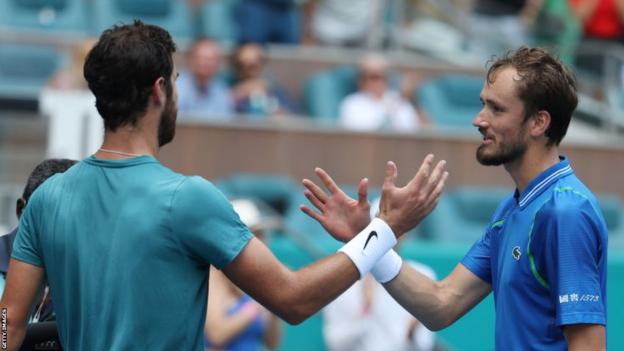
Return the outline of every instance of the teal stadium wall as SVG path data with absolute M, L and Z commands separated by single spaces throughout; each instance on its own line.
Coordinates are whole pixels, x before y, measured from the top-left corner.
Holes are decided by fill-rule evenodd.
M 494 305 L 491 293 L 487 298 L 453 325 L 437 333 L 443 344 L 451 350 L 464 350 L 477 351 L 494 350 Z M 624 298 L 624 278 L 624 250 L 609 250 L 608 273 L 608 350 L 624 350 L 624 334 L 618 331 L 624 330 Z M 421 262 L 434 268 L 439 278 L 448 275 L 469 249 L 470 245 L 462 244 L 456 245 L 432 241 L 414 240 L 407 240 L 401 248 L 401 255 L 405 258 Z M 320 351 L 326 350 L 322 334 L 322 318 L 320 313 L 315 315 L 305 322 L 298 326 L 285 325 L 283 339 L 279 350 Z M 291 268 L 296 269 L 304 266 L 312 262 L 312 258 L 288 238 L 281 236 L 276 236 L 271 239 L 270 246 L 279 259 Z M 320 245 L 328 252 L 332 252 L 341 245 L 331 239 L 322 239 Z

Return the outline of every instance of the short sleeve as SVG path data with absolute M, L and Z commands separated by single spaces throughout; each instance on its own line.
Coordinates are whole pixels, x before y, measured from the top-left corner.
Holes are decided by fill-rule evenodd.
M 549 287 L 554 306 L 556 306 L 556 325 L 561 325 L 585 323 L 594 324 L 606 324 L 605 303 L 601 283 L 604 267 L 606 244 L 604 248 L 601 239 L 601 226 L 596 213 L 589 200 L 581 199 L 574 202 L 568 202 L 564 204 L 548 203 L 537 213 L 534 231 L 544 237 L 542 258 L 543 264 L 542 270 Z
M 38 230 L 39 226 L 37 222 L 40 218 L 41 213 L 40 209 L 41 191 L 35 191 L 31 197 L 20 219 L 18 229 L 13 246 L 13 250 L 11 256 L 13 258 L 36 266 L 43 267 L 43 259 L 41 253 L 39 233 Z
M 183 250 L 196 260 L 202 264 L 211 264 L 221 270 L 234 260 L 253 236 L 248 229 L 240 220 L 230 203 L 221 192 L 208 181 L 200 177 L 188 177 L 179 187 L 174 194 L 172 202 L 172 230 Z
M 492 284 L 491 265 L 491 253 L 490 246 L 491 230 L 489 227 L 485 233 L 471 248 L 460 263 L 481 279 L 489 284 Z

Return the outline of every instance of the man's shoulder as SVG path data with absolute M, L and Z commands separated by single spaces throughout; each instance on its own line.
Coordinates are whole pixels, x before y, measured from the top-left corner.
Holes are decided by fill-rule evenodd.
M 198 205 L 217 204 L 223 200 L 228 201 L 217 187 L 211 181 L 199 176 L 183 176 L 175 190 L 175 194 L 176 202 L 191 205 L 193 204 Z
M 548 196 L 548 200 L 545 204 L 550 210 L 567 212 L 581 209 L 585 206 L 595 206 L 597 202 L 596 198 L 592 192 L 581 182 L 577 178 L 573 177 L 566 181 L 561 181 L 555 184 L 551 188 Z
M 538 220 L 547 218 L 573 222 L 587 217 L 593 221 L 604 222 L 597 200 L 593 193 L 581 182 L 577 178 L 573 177 L 565 181 L 558 182 L 552 186 L 542 204 L 536 215 Z

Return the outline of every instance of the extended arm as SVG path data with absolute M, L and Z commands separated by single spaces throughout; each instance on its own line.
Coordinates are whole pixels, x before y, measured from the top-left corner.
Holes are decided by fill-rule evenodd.
M 291 271 L 278 261 L 262 242 L 253 238 L 236 258 L 223 271 L 229 279 L 263 305 L 290 323 L 299 323 L 334 299 L 351 285 L 363 274 L 367 273 L 357 261 L 355 257 L 365 260 L 372 260 L 371 247 L 381 247 L 382 232 L 362 232 L 363 236 L 356 236 L 353 242 L 346 245 L 357 243 L 357 250 L 345 250 L 346 254 L 338 253 L 318 261 L 296 272 Z M 416 225 L 435 207 L 444 186 L 448 173 L 444 171 L 445 162 L 441 161 L 432 169 L 433 155 L 428 155 L 412 180 L 404 187 L 400 188 L 395 186 L 397 174 L 396 164 L 388 162 L 382 193 L 380 218 L 399 236 L 408 231 Z
M 233 262 L 223 270 L 227 277 L 244 291 L 281 318 L 292 324 L 298 324 L 317 311 L 338 296 L 359 278 L 359 273 L 356 267 L 346 255 L 338 253 L 320 260 L 295 272 L 290 270 L 279 262 L 270 251 L 260 240 L 253 238 Z
M 490 293 L 491 286 L 479 278 L 462 265 L 458 265 L 448 277 L 438 283 L 408 265 L 403 265 L 397 276 L 384 285 L 390 294 L 409 312 L 431 330 L 439 330 L 454 322 Z M 316 173 L 330 193 L 328 195 L 318 186 L 309 180 L 303 180 L 306 187 L 306 196 L 319 211 L 319 213 L 305 206 L 301 206 L 304 212 L 318 221 L 336 238 L 340 240 L 351 237 L 357 229 L 366 223 L 369 207 L 366 198 L 366 182 L 361 183 L 358 192 L 359 201 L 355 201 L 342 192 L 328 174 L 321 169 L 317 169 Z M 383 202 L 383 193 L 380 208 L 380 216 L 392 208 L 392 201 Z M 431 210 L 410 214 L 418 218 L 419 223 Z M 354 218 L 359 218 L 357 224 Z
M 491 286 L 476 276 L 462 265 L 458 264 L 448 277 L 438 282 L 429 278 L 408 265 L 404 264 L 398 276 L 383 286 L 393 297 L 402 306 L 429 329 L 434 331 L 442 329 L 453 323 L 487 296 L 491 290 Z
M 30 312 L 37 294 L 43 283 L 44 271 L 41 267 L 36 266 L 11 258 L 6 286 L 0 302 L 0 307 L 4 313 L 6 308 L 6 317 L 8 336 L 8 350 L 18 350 L 24 338 Z

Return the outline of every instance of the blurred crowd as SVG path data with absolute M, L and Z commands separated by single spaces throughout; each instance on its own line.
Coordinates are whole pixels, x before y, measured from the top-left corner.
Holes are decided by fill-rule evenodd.
M 210 19 L 202 16 L 205 12 L 193 10 L 196 35 L 182 50 L 177 81 L 179 120 L 229 121 L 238 118 L 256 120 L 293 118 L 298 115 L 312 115 L 317 113 L 278 82 L 267 69 L 268 61 L 267 44 L 359 48 L 363 54 L 352 61 L 357 64 L 316 73 L 312 80 L 322 74 L 344 81 L 345 88 L 340 95 L 332 118 L 343 128 L 361 131 L 395 131 L 407 133 L 443 122 L 420 103 L 429 96 L 421 90 L 424 80 L 400 72 L 384 54 L 385 49 L 408 49 L 438 57 L 446 57 L 482 65 L 487 58 L 524 45 L 544 46 L 557 53 L 564 61 L 582 71 L 598 76 L 606 74 L 600 50 L 587 53 L 578 50 L 586 43 L 624 49 L 624 0 L 271 0 L 178 0 L 195 9 L 222 1 L 231 5 L 229 22 L 236 28 L 234 43 L 226 42 L 201 30 Z M 327 325 L 325 339 L 330 350 L 353 350 L 380 349 L 374 342 L 389 342 L 374 334 L 366 335 L 373 325 L 386 326 L 397 323 L 397 331 L 382 330 L 387 336 L 394 333 L 396 349 L 415 350 L 432 350 L 435 346 L 435 337 L 416 320 L 410 317 L 377 286 L 371 284 L 370 276 L 356 285 L 323 312 Z M 276 317 L 238 289 L 214 269 L 210 276 L 210 299 L 206 322 L 206 347 L 210 349 L 247 350 L 278 347 L 282 329 Z M 81 67 L 95 40 L 88 39 L 75 46 L 68 64 L 50 77 L 46 87 L 51 90 L 87 90 Z M 233 204 L 241 218 L 260 238 L 266 229 L 253 204 L 240 200 Z M 42 297 L 37 320 L 45 321 L 50 313 L 46 291 Z M 10 252 L 12 236 L 8 235 L 0 244 L 1 253 Z M 434 277 L 435 273 L 427 267 L 414 263 L 427 275 Z M 311 85 L 318 95 L 325 93 L 322 87 Z M 6 259 L 0 262 L 0 272 L 6 273 Z M 483 78 L 475 78 L 477 95 Z M 624 71 L 620 65 L 620 83 L 624 80 Z M 63 169 L 51 169 L 52 173 L 63 172 L 70 164 Z M 17 217 L 24 205 L 18 201 Z M 478 94 L 473 100 L 479 110 Z
M 180 91 L 179 108 L 181 118 L 205 120 L 230 120 L 239 116 L 256 119 L 318 114 L 309 103 L 288 91 L 266 70 L 268 62 L 267 44 L 335 46 L 364 49 L 358 65 L 350 68 L 352 73 L 332 79 L 346 80 L 347 89 L 338 97 L 339 105 L 325 113 L 345 128 L 364 131 L 387 130 L 409 132 L 430 124 L 443 123 L 420 105 L 418 89 L 424 80 L 400 73 L 383 55 L 385 49 L 398 47 L 474 63 L 477 68 L 490 57 L 523 45 L 544 46 L 557 53 L 566 62 L 581 71 L 599 75 L 605 73 L 600 51 L 577 54 L 579 46 L 586 41 L 616 47 L 622 45 L 624 36 L 624 0 L 522 0 L 508 1 L 486 0 L 405 1 L 391 0 L 244 0 L 219 2 L 212 0 L 191 0 L 187 5 L 197 9 L 203 6 L 229 6 L 229 21 L 237 35 L 233 44 L 198 29 L 196 37 L 185 48 L 177 84 Z M 81 75 L 81 65 L 92 40 L 86 40 L 83 44 L 77 45 L 70 65 L 51 79 L 49 87 L 58 89 L 85 88 Z M 194 11 L 196 27 L 206 28 L 205 11 Z M 312 93 L 318 95 L 323 101 L 323 92 Z M 335 69 L 324 73 L 336 75 Z M 481 89 L 476 83 L 474 90 Z

